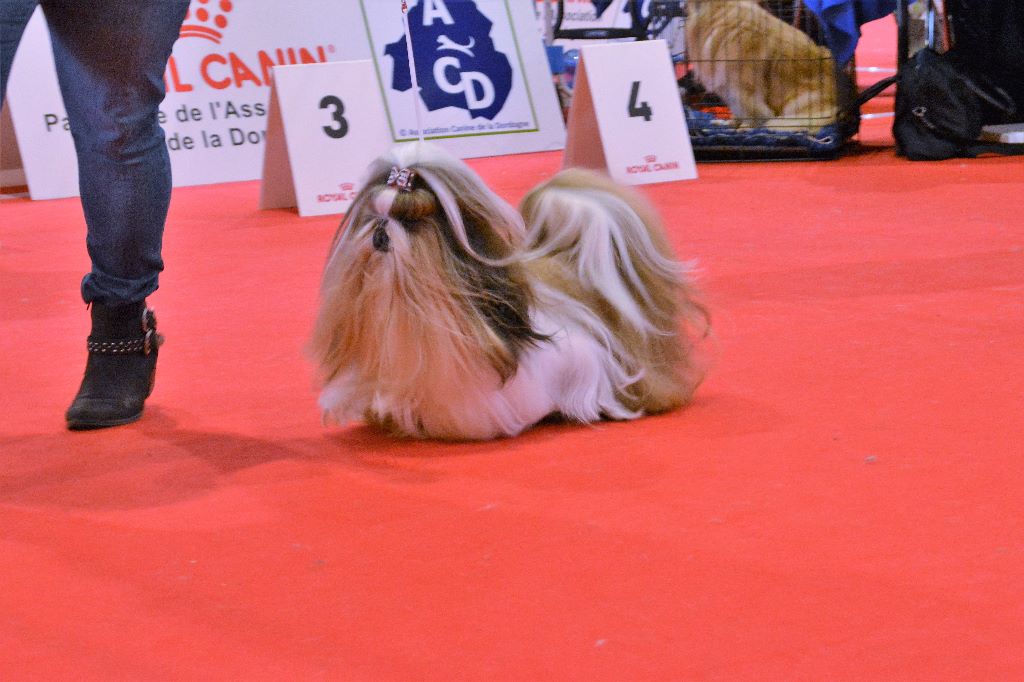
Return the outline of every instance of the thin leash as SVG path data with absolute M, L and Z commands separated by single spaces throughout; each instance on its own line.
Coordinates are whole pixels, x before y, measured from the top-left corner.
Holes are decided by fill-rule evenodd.
M 412 89 L 419 141 L 424 142 L 424 133 L 421 109 L 422 105 L 418 82 L 413 46 L 410 27 L 408 16 L 408 7 L 407 0 L 402 0 L 401 5 L 410 72 L 411 77 Z

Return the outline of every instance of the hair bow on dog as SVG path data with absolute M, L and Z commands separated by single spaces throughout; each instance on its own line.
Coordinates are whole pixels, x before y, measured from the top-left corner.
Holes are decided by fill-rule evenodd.
M 405 168 L 400 169 L 393 166 L 389 174 L 386 184 L 390 187 L 394 187 L 401 191 L 412 191 L 412 186 L 416 175 L 415 171 Z

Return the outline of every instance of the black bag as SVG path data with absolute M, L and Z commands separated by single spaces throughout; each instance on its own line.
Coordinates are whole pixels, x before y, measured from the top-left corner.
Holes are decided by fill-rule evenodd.
M 1024 145 L 979 142 L 986 110 L 1000 111 L 1005 121 L 1011 120 L 1015 110 L 1014 102 L 1004 90 L 971 68 L 967 60 L 954 50 L 939 54 L 928 47 L 919 51 L 902 66 L 896 79 L 897 85 L 893 131 L 898 153 L 912 160 L 937 160 L 958 157 L 974 157 L 985 153 L 1024 154 Z
M 965 57 L 975 72 L 983 73 L 997 85 L 1008 93 L 1015 103 L 1018 111 L 1017 123 L 1022 120 L 1021 115 L 1024 110 L 1024 0 L 945 0 L 945 10 L 950 16 L 957 52 Z M 984 123 L 1001 123 L 998 112 L 987 109 Z

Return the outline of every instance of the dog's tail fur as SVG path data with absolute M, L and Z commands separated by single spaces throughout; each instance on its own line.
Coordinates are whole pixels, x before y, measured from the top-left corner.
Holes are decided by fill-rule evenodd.
M 707 310 L 698 302 L 691 279 L 692 265 L 676 261 L 656 212 L 639 195 L 594 172 L 569 168 L 527 194 L 520 208 L 527 226 L 527 260 L 539 280 L 587 306 L 605 325 L 612 338 L 612 347 L 627 371 L 640 377 L 620 398 L 632 409 L 655 413 L 679 407 L 689 399 L 704 373 L 696 356 L 696 343 L 709 329 Z

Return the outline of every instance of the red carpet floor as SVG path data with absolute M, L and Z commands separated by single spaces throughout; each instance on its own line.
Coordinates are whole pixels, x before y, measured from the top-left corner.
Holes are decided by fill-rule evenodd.
M 337 219 L 300 219 L 290 211 L 256 211 L 258 184 L 176 189 L 166 239 L 167 270 L 153 302 L 168 338 L 145 419 L 133 426 L 93 433 L 67 433 L 61 419 L 84 365 L 87 316 L 76 292 L 86 262 L 78 201 L 0 201 L 0 678 L 6 680 L 1016 680 L 1024 677 L 1024 472 L 1024 221 L 1021 216 L 1024 163 L 1010 158 L 913 164 L 894 157 L 884 120 L 865 124 L 863 148 L 833 163 L 701 165 L 699 182 L 648 187 L 682 256 L 698 258 L 715 321 L 715 365 L 692 407 L 663 417 L 592 427 L 545 426 L 509 442 L 457 445 L 394 442 L 360 426 L 329 430 L 320 426 L 311 371 L 301 352 L 314 314 L 319 271 Z M 555 153 L 471 163 L 511 202 L 559 166 Z

